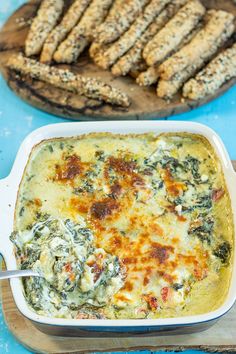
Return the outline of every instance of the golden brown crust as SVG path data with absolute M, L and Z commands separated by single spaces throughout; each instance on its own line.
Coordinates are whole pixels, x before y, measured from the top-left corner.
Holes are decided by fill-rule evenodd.
M 91 58 L 93 58 L 97 55 L 105 50 L 106 50 L 104 46 L 103 45 L 99 43 L 94 41 L 94 43 L 93 41 L 89 49 L 89 54 Z
M 161 98 L 168 99 L 172 98 L 178 91 L 184 83 L 187 80 L 197 71 L 196 67 L 200 67 L 202 65 L 202 61 L 200 58 L 196 63 L 195 65 L 191 65 L 184 70 L 174 76 L 172 79 L 168 80 L 162 80 L 164 79 L 159 80 L 157 87 L 157 96 Z

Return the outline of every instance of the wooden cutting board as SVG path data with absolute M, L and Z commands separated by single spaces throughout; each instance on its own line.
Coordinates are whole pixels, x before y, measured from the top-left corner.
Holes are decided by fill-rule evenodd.
M 58 67 L 68 68 L 83 75 L 97 77 L 119 88 L 125 92 L 130 96 L 132 103 L 129 109 L 124 109 L 105 104 L 98 101 L 89 99 L 55 88 L 51 85 L 27 78 L 23 79 L 10 70 L 7 70 L 5 64 L 12 52 L 24 49 L 24 43 L 29 27 L 28 20 L 35 16 L 38 6 L 40 0 L 32 0 L 22 6 L 11 16 L 3 27 L 0 33 L 0 69 L 6 81 L 12 90 L 25 101 L 34 106 L 49 113 L 72 119 L 87 120 L 99 119 L 103 120 L 116 119 L 140 119 L 161 118 L 187 111 L 206 103 L 219 96 L 235 84 L 236 78 L 231 80 L 220 88 L 214 95 L 206 97 L 200 101 L 182 100 L 179 94 L 174 97 L 170 102 L 161 99 L 156 96 L 156 87 L 144 88 L 137 85 L 134 79 L 128 77 L 122 78 L 114 78 L 110 72 L 102 70 L 95 66 L 86 54 L 80 57 L 77 63 L 68 66 L 64 65 Z M 236 15 L 236 4 L 231 0 L 201 0 L 207 8 L 223 9 L 231 12 Z
M 211 328 L 203 332 L 192 334 L 183 335 L 155 336 L 147 336 L 143 335 L 132 337 L 120 337 L 98 338 L 82 338 L 54 337 L 42 333 L 33 326 L 29 320 L 22 316 L 16 307 L 8 281 L 1 281 L 2 303 L 2 307 L 5 320 L 9 329 L 18 341 L 32 352 L 52 354 L 62 354 L 91 352 L 98 351 L 105 352 L 118 351 L 145 350 L 182 351 L 188 349 L 196 349 L 211 352 L 227 352 L 236 353 L 236 305 Z M 236 171 L 236 160 L 233 163 Z

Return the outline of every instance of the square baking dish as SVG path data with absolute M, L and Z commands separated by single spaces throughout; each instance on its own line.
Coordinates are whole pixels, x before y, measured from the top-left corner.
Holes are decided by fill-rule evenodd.
M 187 122 L 145 121 L 112 121 L 108 122 L 66 123 L 45 126 L 34 131 L 26 137 L 21 146 L 16 157 L 11 173 L 7 178 L 0 180 L 0 217 L 1 223 L 0 252 L 3 256 L 8 270 L 13 270 L 17 268 L 16 260 L 13 249 L 13 245 L 8 238 L 13 229 L 14 221 L 14 212 L 18 190 L 24 170 L 31 152 L 32 148 L 43 140 L 52 138 L 78 136 L 82 134 L 94 132 L 107 132 L 124 134 L 131 133 L 142 133 L 153 132 L 157 134 L 169 132 L 185 132 L 199 134 L 207 138 L 213 147 L 221 163 L 227 186 L 230 195 L 233 213 L 234 225 L 236 225 L 236 175 L 234 171 L 228 154 L 219 136 L 212 130 L 206 126 L 196 123 Z M 50 318 L 38 315 L 29 308 L 24 297 L 22 283 L 20 279 L 11 279 L 10 284 L 15 302 L 19 311 L 27 318 L 40 330 L 45 333 L 53 335 L 70 336 L 105 336 L 117 334 L 126 336 L 131 335 L 137 335 L 141 333 L 161 335 L 165 334 L 182 334 L 195 332 L 204 330 L 212 325 L 232 307 L 236 299 L 236 280 L 235 267 L 234 265 L 229 291 L 227 296 L 223 305 L 216 310 L 205 314 L 175 318 L 153 319 L 112 320 L 102 319 L 74 319 Z M 233 263 L 235 266 L 236 249 L 234 249 L 234 258 Z

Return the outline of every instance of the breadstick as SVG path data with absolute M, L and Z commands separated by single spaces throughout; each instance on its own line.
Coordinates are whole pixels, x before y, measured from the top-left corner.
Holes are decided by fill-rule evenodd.
M 140 86 L 149 86 L 157 82 L 157 81 L 159 77 L 159 65 L 157 64 L 157 65 L 150 66 L 147 70 L 141 73 L 140 74 L 137 78 L 136 81 Z
M 39 54 L 46 39 L 48 35 L 55 26 L 63 10 L 64 2 L 63 0 L 43 0 L 40 6 L 36 16 L 33 21 L 26 39 L 25 46 L 25 54 L 28 56 Z
M 41 55 L 40 61 L 44 63 L 50 63 L 52 59 L 54 53 L 60 43 L 65 39 L 67 35 L 78 22 L 83 14 L 85 10 L 91 1 L 92 0 L 75 0 L 67 11 L 59 25 L 56 26 L 48 36 L 44 44 Z
M 96 60 L 97 65 L 105 69 L 109 68 L 115 61 L 125 53 L 134 45 L 136 41 L 153 21 L 155 18 L 170 1 L 171 0 L 151 0 L 150 4 L 146 7 L 141 15 L 136 19 L 127 32 L 121 36 L 119 40 L 116 42 L 98 58 Z
M 120 5 L 119 9 L 105 20 L 105 22 L 100 25 L 96 31 L 95 40 L 102 44 L 106 44 L 110 43 L 114 41 L 118 38 L 127 30 L 137 17 L 140 13 L 145 5 L 150 1 L 148 0 L 124 0 Z
M 149 86 L 157 82 L 159 78 L 159 64 L 154 64 L 156 65 L 151 66 L 145 71 L 141 73 L 140 74 L 137 78 L 136 82 L 140 85 L 143 86 Z M 174 52 L 178 51 L 181 47 L 191 41 L 192 39 L 203 26 L 203 23 L 207 20 L 207 16 L 205 16 L 204 21 L 200 21 L 196 27 L 186 36 L 174 51 Z
M 187 0 L 175 0 L 166 6 L 166 7 L 157 17 L 154 21 L 147 29 L 143 34 L 140 39 L 138 39 L 132 48 L 122 57 L 117 61 L 117 63 L 113 65 L 112 70 L 113 75 L 118 76 L 123 76 L 127 74 L 132 68 L 134 66 L 142 59 L 142 51 L 145 46 L 153 37 L 157 32 L 157 31 L 161 29 L 183 4 L 187 2 Z
M 91 58 L 94 58 L 96 55 L 101 54 L 108 48 L 108 46 L 98 42 L 94 39 L 89 49 L 89 54 Z M 123 5 L 124 0 L 115 0 L 109 11 L 105 21 L 107 21 L 111 18 L 118 13 Z M 93 34 L 93 38 L 96 38 L 97 30 L 98 29 L 95 29 Z
M 177 73 L 183 70 L 198 60 L 199 57 L 205 60 L 215 53 L 219 47 L 219 43 L 223 43 L 232 33 L 234 17 L 231 13 L 219 10 L 220 11 L 209 10 L 210 18 L 206 25 L 193 39 L 190 43 L 185 46 L 179 51 L 160 65 L 160 75 L 163 80 L 168 80 L 172 77 Z
M 183 87 L 183 96 L 195 100 L 197 100 L 209 95 L 213 94 L 219 87 L 227 81 L 236 76 L 236 43 L 233 46 L 225 50 L 217 56 L 201 71 L 197 74 L 195 78 L 190 79 Z
M 46 82 L 56 87 L 60 88 L 85 96 L 89 98 L 96 99 L 124 107 L 128 107 L 130 103 L 127 95 L 107 84 L 101 81 L 91 78 L 84 77 L 73 73 L 67 70 L 58 69 L 25 57 L 21 54 L 11 56 L 7 64 L 9 68 L 20 72 L 21 74 L 28 75 L 33 78 L 39 80 Z
M 197 68 L 201 67 L 204 63 L 202 59 L 198 59 L 195 66 L 195 64 L 191 65 L 184 70 L 176 74 L 172 79 L 168 80 L 162 80 L 164 79 L 159 80 L 157 87 L 157 96 L 161 98 L 168 99 L 172 98 L 178 91 L 187 80 L 193 75 L 194 75 L 197 70 Z
M 90 47 L 89 50 L 89 54 L 90 56 L 94 61 L 96 64 L 96 59 L 103 55 L 105 52 L 112 44 L 101 44 L 97 42 L 93 42 Z
M 94 59 L 97 55 L 101 55 L 108 49 L 111 44 L 103 44 L 99 42 L 98 42 L 94 39 L 89 49 L 89 51 L 90 57 Z M 113 18 L 120 10 L 123 5 L 123 1 L 125 0 L 115 0 L 107 16 L 105 21 L 106 21 Z M 94 32 L 93 37 L 96 38 L 97 28 Z
M 103 52 L 107 49 L 107 45 L 97 42 L 95 38 L 96 38 L 98 32 L 97 28 L 96 28 L 93 33 L 93 38 L 94 40 L 91 45 L 89 49 L 89 53 L 91 58 L 94 58 L 99 52 Z M 111 19 L 120 11 L 123 6 L 124 2 L 124 0 L 115 0 L 112 5 L 105 20 L 105 22 L 110 20 Z M 100 26 L 101 26 L 105 23 L 103 22 Z
M 91 58 L 94 58 L 97 54 L 98 56 L 98 52 L 100 54 L 106 50 L 107 48 L 105 47 L 101 44 L 95 41 L 91 44 L 91 45 L 89 49 L 89 54 Z
M 132 78 L 136 79 L 140 74 L 142 72 L 146 70 L 147 70 L 147 66 L 145 61 L 144 60 L 134 65 L 130 71 L 129 74 Z
M 57 50 L 54 55 L 54 60 L 59 63 L 71 63 L 77 60 L 79 56 L 85 48 L 91 41 L 92 34 L 94 29 L 102 22 L 106 15 L 111 5 L 113 0 L 93 0 L 85 12 L 82 18 L 79 23 L 75 26 L 67 38 L 62 42 Z
M 159 63 L 165 59 L 182 41 L 194 28 L 203 16 L 206 10 L 202 4 L 197 0 L 191 0 L 179 10 L 175 16 L 165 25 L 165 27 L 158 32 L 151 41 L 151 46 L 155 44 L 155 48 L 150 52 L 145 56 L 146 50 L 143 54 L 144 58 L 149 66 Z
M 159 81 L 157 89 L 157 96 L 164 98 L 171 98 L 183 85 L 187 80 L 195 74 L 198 70 L 202 68 L 206 61 L 210 60 L 215 54 L 220 47 L 224 44 L 234 31 L 234 26 L 233 22 L 225 28 L 225 31 L 221 33 L 221 37 L 217 38 L 216 42 L 214 43 L 214 47 L 210 48 L 206 54 L 205 52 L 204 58 L 200 56 L 188 66 L 181 71 L 177 72 L 170 80 L 165 80 L 163 79 Z

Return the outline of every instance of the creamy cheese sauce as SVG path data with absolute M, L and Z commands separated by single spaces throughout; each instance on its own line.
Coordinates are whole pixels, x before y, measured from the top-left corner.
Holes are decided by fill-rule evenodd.
M 218 308 L 224 300 L 228 291 L 232 267 L 233 235 L 234 230 L 230 200 L 221 167 L 213 149 L 207 140 L 199 135 L 184 133 L 162 134 L 118 135 L 106 133 L 96 133 L 73 138 L 63 138 L 44 141 L 33 149 L 20 186 L 15 215 L 15 230 L 11 237 L 16 246 L 16 254 L 21 268 L 32 268 L 42 272 L 45 278 L 31 278 L 24 281 L 25 296 L 31 307 L 38 313 L 49 316 L 69 318 L 161 318 L 204 313 Z

